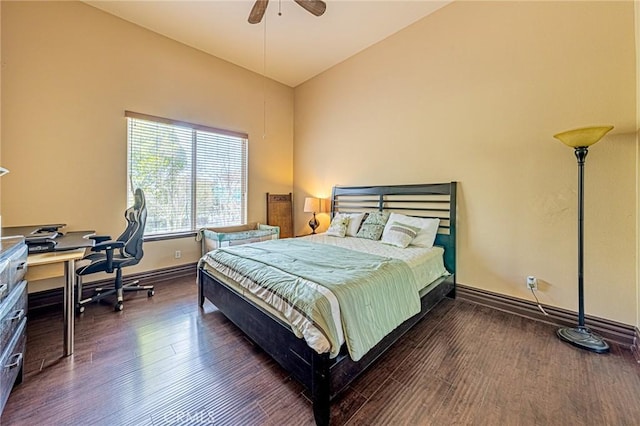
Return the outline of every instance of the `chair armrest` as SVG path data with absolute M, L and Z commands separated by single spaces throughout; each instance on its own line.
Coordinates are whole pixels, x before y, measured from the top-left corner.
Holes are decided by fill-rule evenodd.
M 96 244 L 111 240 L 111 236 L 101 235 L 93 235 L 88 237 L 89 239 L 94 240 Z
M 124 247 L 124 242 L 120 241 L 106 241 L 101 243 L 100 243 L 91 248 L 91 251 L 95 252 L 102 251 L 106 251 L 106 261 L 105 272 L 109 273 L 113 273 L 113 264 L 114 250 L 120 248 Z
M 97 244 L 91 248 L 91 251 L 97 252 L 100 251 L 112 251 L 116 249 L 124 247 L 124 242 L 120 241 L 105 241 L 98 244 Z

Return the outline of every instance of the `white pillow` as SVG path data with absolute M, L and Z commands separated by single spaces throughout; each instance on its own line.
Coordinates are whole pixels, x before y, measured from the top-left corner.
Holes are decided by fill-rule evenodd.
M 382 238 L 384 239 L 386 234 L 393 223 L 397 222 L 416 227 L 420 229 L 416 237 L 411 241 L 410 245 L 429 248 L 433 246 L 439 226 L 439 218 L 423 218 L 413 217 L 395 213 L 392 212 L 383 232 Z
M 326 232 L 326 235 L 344 238 L 346 233 L 349 222 L 349 218 L 344 216 L 340 217 L 339 216 L 335 216 Z
M 406 248 L 417 235 L 420 230 L 420 228 L 412 226 L 399 222 L 392 222 L 388 228 L 386 226 L 381 241 L 384 243 L 403 248 Z
M 335 217 L 349 217 L 349 223 L 346 232 L 346 236 L 350 236 L 355 237 L 359 229 L 363 219 L 366 213 L 337 213 Z

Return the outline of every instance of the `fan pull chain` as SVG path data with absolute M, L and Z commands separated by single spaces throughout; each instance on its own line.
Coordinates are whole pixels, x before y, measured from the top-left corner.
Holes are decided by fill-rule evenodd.
M 278 16 L 282 16 L 281 9 L 281 0 L 278 0 L 278 8 L 279 8 L 278 12 Z
M 267 139 L 266 138 L 266 116 L 267 118 L 266 109 L 266 60 L 267 38 L 267 23 L 268 19 L 265 15 L 264 21 L 263 32 L 263 140 Z

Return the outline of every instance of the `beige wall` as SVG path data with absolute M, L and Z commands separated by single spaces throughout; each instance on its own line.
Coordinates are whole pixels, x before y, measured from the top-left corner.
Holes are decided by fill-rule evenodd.
M 640 132 L 636 131 L 636 200 L 637 204 L 636 215 L 636 279 L 637 287 L 636 292 L 637 298 L 636 321 L 636 327 L 640 330 Z M 636 68 L 636 128 L 640 130 L 640 4 L 636 0 L 634 3 L 635 9 L 635 38 Z
M 586 170 L 586 246 L 585 273 L 587 313 L 631 324 L 637 323 L 636 167 L 636 75 L 633 2 L 456 2 L 296 88 L 295 103 L 294 195 L 298 201 L 308 194 L 327 194 L 333 184 L 381 184 L 459 181 L 458 281 L 462 284 L 531 300 L 524 281 L 527 274 L 539 277 L 541 303 L 577 310 L 577 217 L 576 208 L 577 166 L 573 152 L 551 136 L 558 132 L 585 125 L 612 124 L 615 132 L 590 149 Z M 296 230 L 305 232 L 307 216 L 296 203 Z
M 249 133 L 249 176 L 248 221 L 264 221 L 266 217 L 265 193 L 292 192 L 293 122 L 293 89 L 269 80 L 266 85 L 267 133 L 263 139 L 263 77 L 151 32 L 79 2 L 2 2 L 2 161 L 12 172 L 2 179 L 2 213 L 4 226 L 57 222 L 68 223 L 68 230 L 91 229 L 116 236 L 124 227 L 123 211 L 126 207 L 127 179 L 126 175 L 127 151 L 125 109 L 133 111 Z M 191 238 L 179 240 L 146 243 L 144 261 L 127 272 L 145 271 L 197 261 L 201 247 Z M 175 249 L 182 251 L 182 259 L 173 259 Z

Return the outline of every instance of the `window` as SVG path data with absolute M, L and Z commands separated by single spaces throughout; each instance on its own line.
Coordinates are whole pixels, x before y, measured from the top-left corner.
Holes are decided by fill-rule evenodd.
M 128 174 L 129 178 L 128 205 L 133 203 L 132 189 L 139 187 L 145 192 L 147 207 L 147 219 L 145 235 L 162 235 L 192 232 L 202 227 L 246 224 L 247 155 L 248 135 L 126 111 L 128 126 Z

